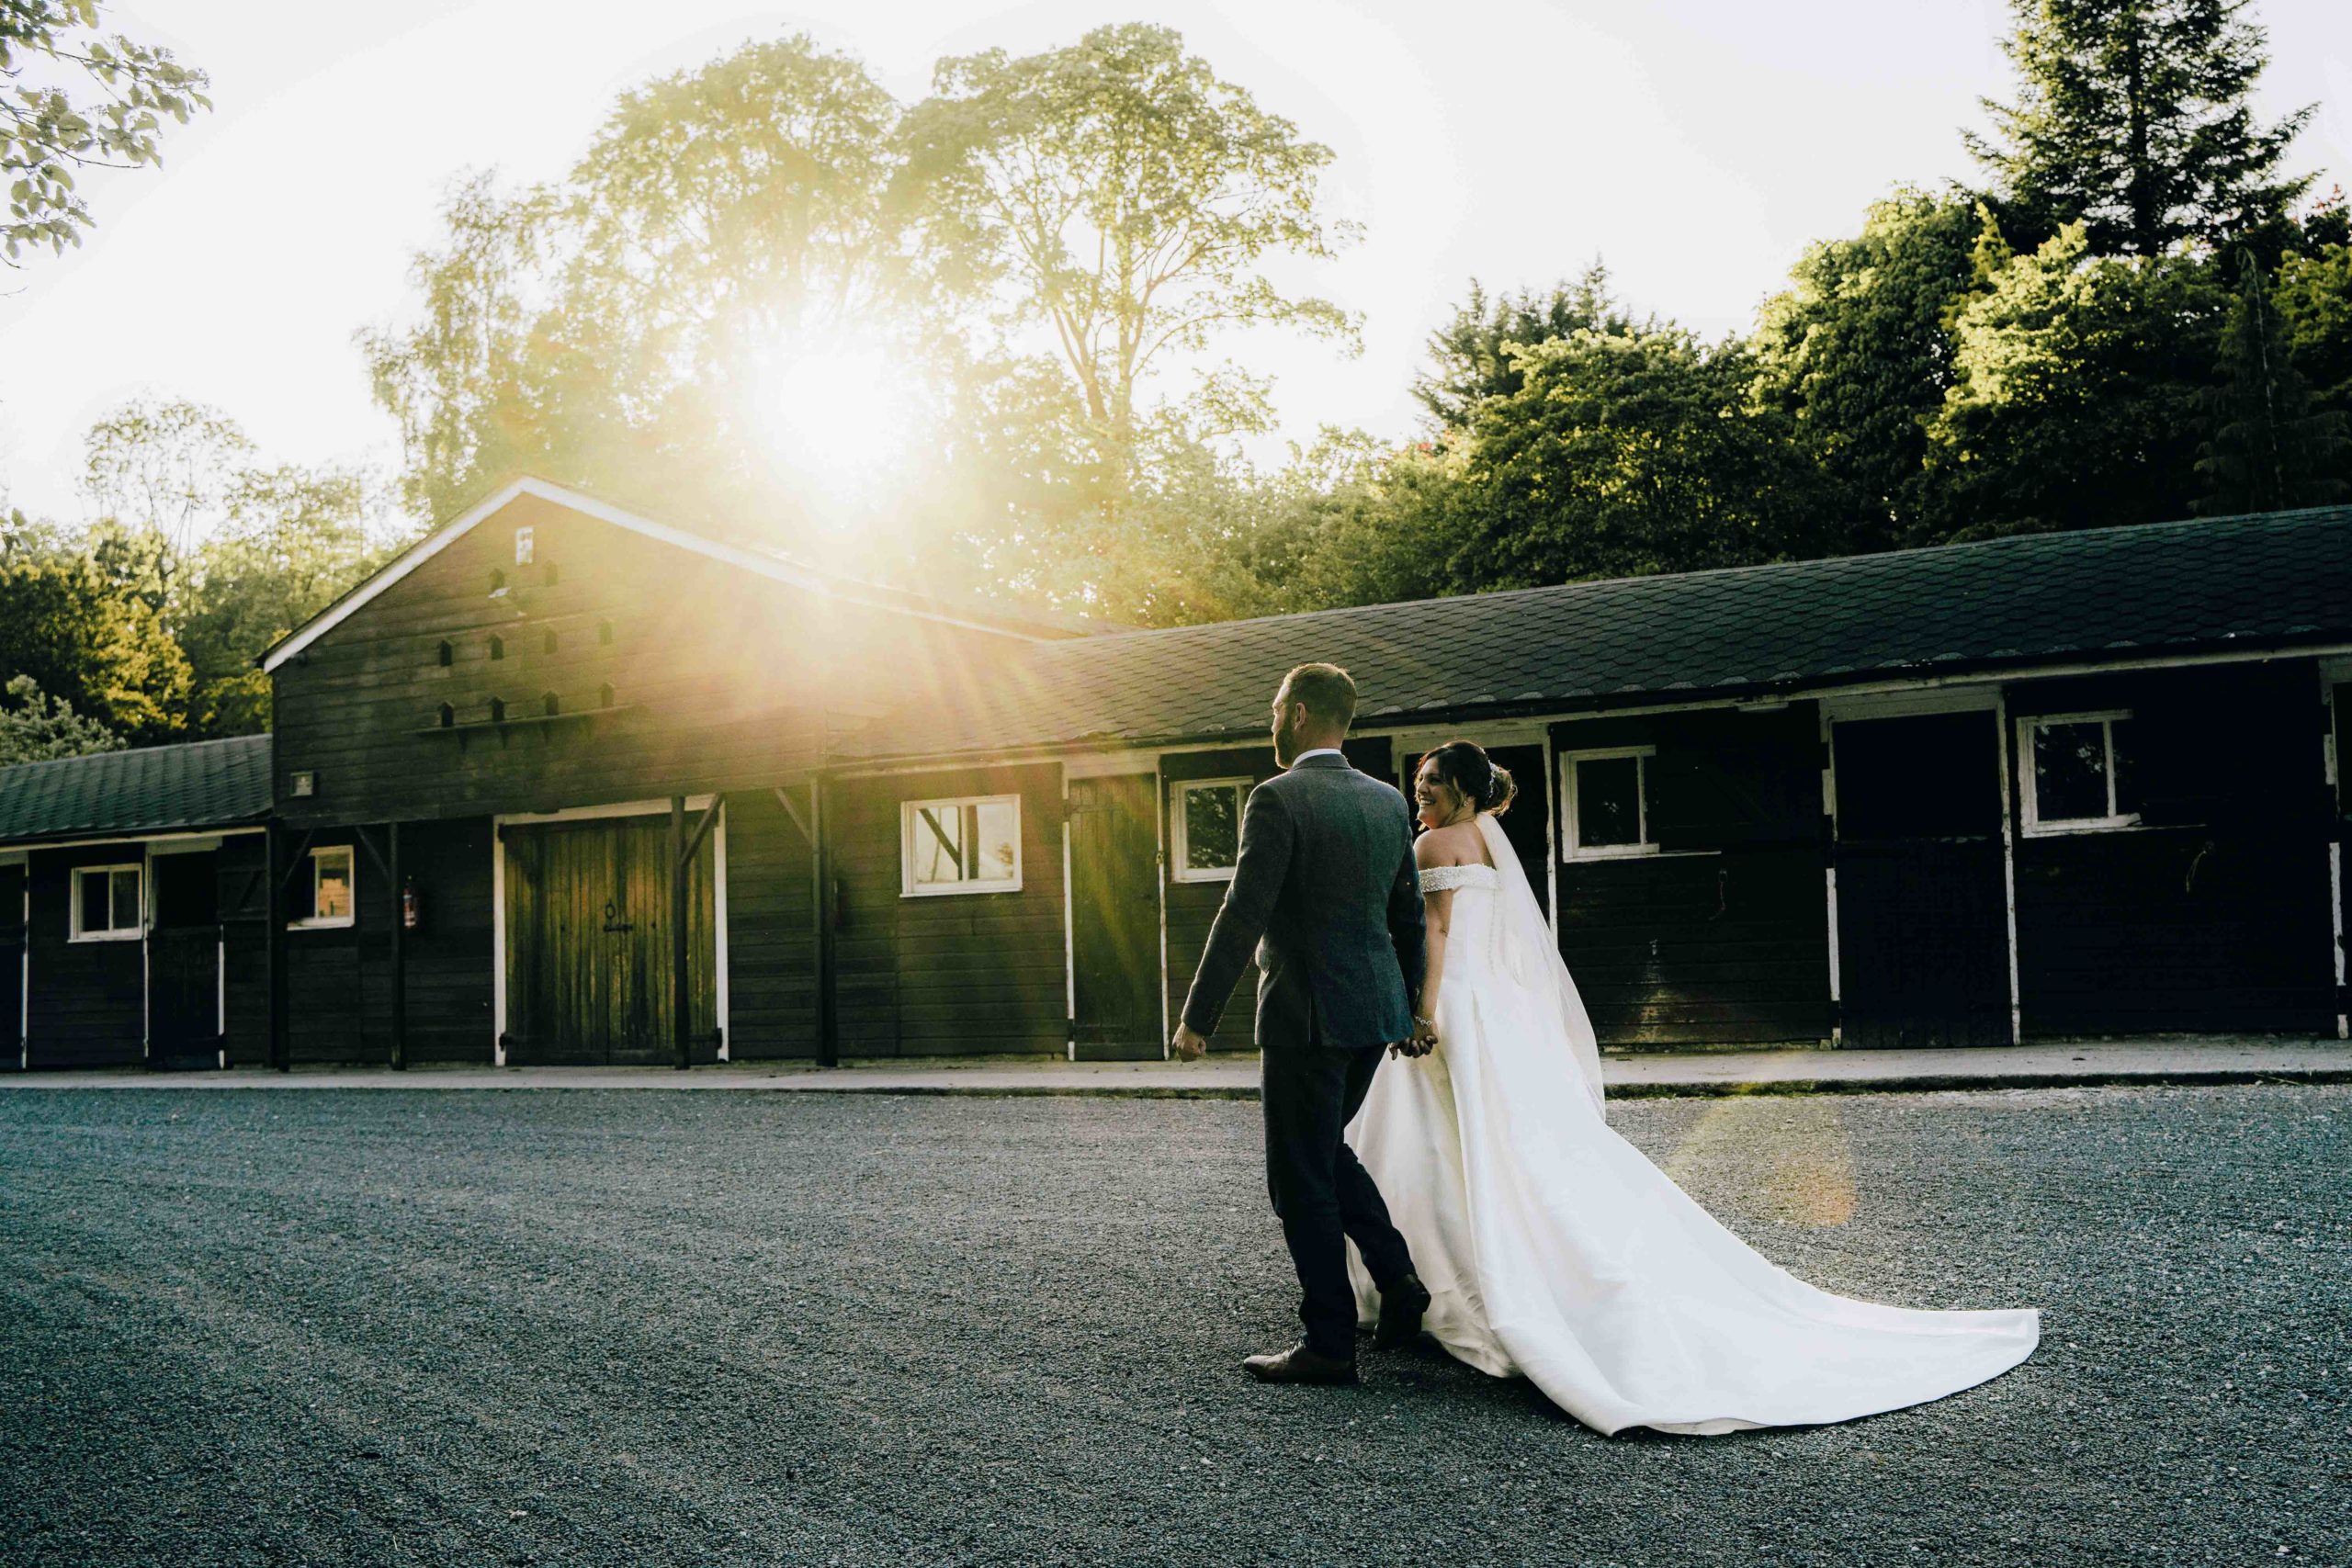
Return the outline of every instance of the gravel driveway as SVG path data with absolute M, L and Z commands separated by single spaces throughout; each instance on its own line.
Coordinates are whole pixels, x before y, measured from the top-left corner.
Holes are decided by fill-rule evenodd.
M 1366 1357 L 1360 1390 L 1259 1389 L 1237 1370 L 1241 1354 L 1287 1341 L 1294 1289 L 1264 1195 L 1251 1103 L 591 1092 L 0 1092 L 0 1551 L 10 1563 L 1522 1562 L 1730 1564 L 2352 1562 L 2352 1087 L 2255 1087 L 1638 1101 L 1611 1108 L 1613 1122 L 1760 1249 L 1826 1288 L 1917 1306 L 2041 1306 L 2043 1348 L 2008 1377 L 1931 1405 L 1831 1427 L 1695 1438 L 1597 1437 L 1532 1393 L 1428 1352 Z

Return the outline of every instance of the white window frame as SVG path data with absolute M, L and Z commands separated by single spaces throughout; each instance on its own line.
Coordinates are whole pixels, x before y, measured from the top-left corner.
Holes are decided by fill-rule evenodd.
M 1256 781 L 1248 777 L 1224 777 L 1206 779 L 1188 779 L 1171 782 L 1172 804 L 1170 829 L 1170 877 L 1173 882 L 1194 884 L 1230 882 L 1236 873 L 1236 865 L 1194 868 L 1189 865 L 1188 829 L 1185 811 L 1185 796 L 1191 791 L 1208 788 L 1233 789 L 1236 793 L 1237 858 L 1240 818 Z
M 318 845 L 308 851 L 306 857 L 311 862 L 311 906 L 315 911 L 322 857 L 340 856 L 345 863 L 345 876 L 351 897 L 351 914 L 336 917 L 311 916 L 288 922 L 288 930 L 322 930 L 349 928 L 355 924 L 358 900 L 356 845 Z
M 900 801 L 902 897 L 948 897 L 1020 892 L 1023 887 L 1022 797 L 1017 793 L 943 797 L 910 798 Z M 951 883 L 916 884 L 912 874 L 917 814 L 926 808 L 980 807 L 994 804 L 1011 805 L 1014 813 L 1012 875 L 1010 879 L 967 879 Z
M 71 869 L 68 894 L 70 942 L 123 942 L 143 940 L 149 923 L 147 879 L 143 862 L 75 865 Z M 136 877 L 138 915 L 133 926 L 89 931 L 84 927 L 83 877 L 102 872 L 107 875 L 108 917 L 111 920 L 113 875 L 125 872 L 131 873 Z
M 2140 813 L 2117 811 L 2117 780 L 2113 724 L 2134 717 L 2132 708 L 2120 708 L 2019 716 L 2015 722 L 2023 834 L 2037 837 L 2082 832 L 2113 831 L 2140 826 Z M 2034 742 L 2038 729 L 2060 725 L 2098 722 L 2102 726 L 2104 775 L 2109 810 L 2101 817 L 2045 819 L 2040 815 Z
M 1648 771 L 1657 749 L 1652 745 L 1560 751 L 1559 758 L 1561 778 L 1561 854 L 1564 861 L 1582 861 L 1638 858 L 1659 853 L 1659 845 L 1651 838 L 1648 816 Z M 1588 761 L 1610 761 L 1628 758 L 1636 760 L 1638 843 L 1624 845 L 1585 846 L 1578 833 L 1579 764 Z

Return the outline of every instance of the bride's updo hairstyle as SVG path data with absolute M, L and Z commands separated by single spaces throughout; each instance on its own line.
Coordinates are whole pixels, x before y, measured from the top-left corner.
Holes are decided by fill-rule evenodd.
M 1444 743 L 1428 754 L 1427 761 L 1434 767 L 1436 779 L 1461 793 L 1481 813 L 1499 815 L 1507 809 L 1517 793 L 1510 771 L 1493 763 L 1486 751 L 1476 743 L 1463 739 Z

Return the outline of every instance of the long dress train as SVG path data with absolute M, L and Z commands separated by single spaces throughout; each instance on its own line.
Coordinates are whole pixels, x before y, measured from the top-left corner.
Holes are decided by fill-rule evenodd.
M 1492 865 L 1431 868 L 1421 886 L 1453 890 L 1432 1055 L 1385 1062 L 1347 1138 L 1377 1182 L 1432 1299 L 1424 1327 L 1456 1358 L 1497 1376 L 1523 1373 L 1559 1406 L 1603 1434 L 1634 1426 L 1702 1436 L 1766 1426 L 1836 1422 L 1940 1398 L 1996 1376 L 2028 1359 L 2039 1341 L 2037 1310 L 1922 1311 L 1840 1298 L 1800 1280 L 1748 1247 L 1605 1122 L 1594 1032 L 1516 858 L 1493 818 L 1480 819 Z M 1349 1252 L 1361 1318 L 1373 1320 L 1378 1298 L 1352 1247 Z

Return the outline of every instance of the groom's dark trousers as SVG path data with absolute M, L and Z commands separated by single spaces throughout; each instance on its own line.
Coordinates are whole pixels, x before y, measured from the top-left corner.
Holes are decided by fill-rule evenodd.
M 1182 1013 L 1186 1025 L 1209 1035 L 1253 949 L 1261 970 L 1255 1036 L 1264 1056 L 1262 1094 L 1270 1192 L 1300 1280 L 1306 1343 L 1323 1355 L 1352 1360 L 1356 1314 L 1345 1260 L 1345 1241 L 1353 1238 L 1375 1283 L 1385 1289 L 1413 1267 L 1374 1181 L 1343 1140 L 1344 1128 L 1360 1109 L 1388 1043 L 1408 1038 L 1425 951 L 1422 908 L 1413 860 L 1410 813 L 1396 789 L 1356 770 L 1336 752 L 1311 754 L 1252 791 L 1245 811 L 1235 875 L 1212 930 Z

